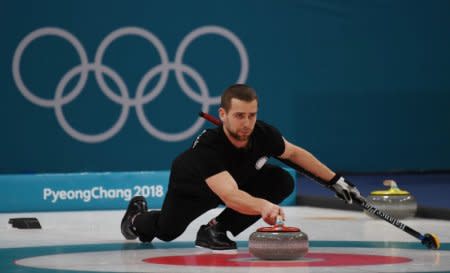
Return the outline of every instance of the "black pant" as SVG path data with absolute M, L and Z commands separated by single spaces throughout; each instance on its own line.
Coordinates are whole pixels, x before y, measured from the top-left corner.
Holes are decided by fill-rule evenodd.
M 161 211 L 151 211 L 137 216 L 134 223 L 141 241 L 145 242 L 149 242 L 155 237 L 164 241 L 170 241 L 176 238 L 182 234 L 190 223 L 205 212 L 218 206 L 223 203 L 215 194 L 202 194 L 188 193 L 184 191 L 178 191 L 169 185 L 169 187 Z M 266 164 L 256 175 L 239 188 L 255 197 L 262 198 L 277 204 L 284 200 L 293 190 L 294 186 L 294 181 L 291 175 L 283 169 L 277 166 Z M 226 229 L 236 236 L 261 218 L 259 216 L 245 215 L 226 207 L 216 219 Z

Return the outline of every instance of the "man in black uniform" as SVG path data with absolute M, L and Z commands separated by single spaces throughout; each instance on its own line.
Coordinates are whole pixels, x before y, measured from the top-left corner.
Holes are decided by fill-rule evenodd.
M 121 231 L 126 239 L 139 239 L 143 242 L 151 242 L 155 237 L 164 241 L 170 241 L 181 235 L 192 221 L 207 211 L 222 204 L 227 206 L 218 216 L 199 228 L 195 245 L 217 250 L 236 249 L 236 243 L 228 238 L 226 232 L 230 231 L 234 237 L 261 218 L 268 224 L 274 224 L 278 215 L 285 217 L 283 209 L 278 204 L 292 192 L 294 181 L 290 174 L 280 167 L 265 163 L 269 157 L 278 157 L 289 161 L 324 181 L 328 181 L 339 197 L 350 203 L 354 197 L 359 195 L 358 189 L 333 172 L 319 161 L 310 153 L 284 139 L 276 128 L 257 119 L 258 101 L 256 93 L 250 86 L 242 84 L 235 84 L 226 89 L 221 98 L 219 113 L 222 125 L 202 132 L 190 148 L 178 156 L 172 163 L 168 190 L 161 210 L 148 211 L 146 200 L 140 196 L 134 197 L 130 202 L 121 223 Z

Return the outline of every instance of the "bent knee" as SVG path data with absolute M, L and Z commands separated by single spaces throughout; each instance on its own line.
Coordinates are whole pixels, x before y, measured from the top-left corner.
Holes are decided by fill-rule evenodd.
M 291 174 L 287 171 L 281 168 L 276 168 L 274 172 L 276 172 L 276 177 L 275 179 L 278 191 L 283 198 L 289 195 L 293 192 L 294 188 L 294 179 Z
M 294 189 L 294 179 L 290 173 L 284 169 L 280 167 L 276 166 L 269 166 L 265 171 L 266 176 L 265 179 L 267 187 L 266 190 L 271 192 L 263 194 L 268 200 L 272 202 L 279 203 L 292 193 Z

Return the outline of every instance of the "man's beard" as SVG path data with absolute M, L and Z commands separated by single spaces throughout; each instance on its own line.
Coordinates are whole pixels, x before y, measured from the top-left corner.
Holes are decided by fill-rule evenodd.
M 234 132 L 228 129 L 228 131 L 231 137 L 235 139 L 235 140 L 242 141 L 246 141 L 250 138 L 251 134 L 252 133 L 244 135 L 240 135 L 236 132 Z

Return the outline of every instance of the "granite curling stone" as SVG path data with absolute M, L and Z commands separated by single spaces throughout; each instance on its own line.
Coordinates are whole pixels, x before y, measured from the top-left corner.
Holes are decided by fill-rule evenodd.
M 263 260 L 292 260 L 300 258 L 307 254 L 309 246 L 308 236 L 298 228 L 294 227 L 286 227 L 282 222 L 276 221 L 278 223 L 271 227 L 264 227 L 257 229 L 257 231 L 252 233 L 249 238 L 249 252 L 256 257 Z
M 399 219 L 403 219 L 415 216 L 417 209 L 417 202 L 414 196 L 413 196 L 407 191 L 402 190 L 398 188 L 397 183 L 393 180 L 386 180 L 382 183 L 386 186 L 391 187 L 387 190 L 374 191 L 367 197 L 368 201 L 374 206 L 380 210 L 395 218 Z M 367 211 L 365 213 L 374 218 L 376 218 Z

